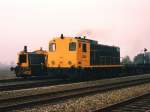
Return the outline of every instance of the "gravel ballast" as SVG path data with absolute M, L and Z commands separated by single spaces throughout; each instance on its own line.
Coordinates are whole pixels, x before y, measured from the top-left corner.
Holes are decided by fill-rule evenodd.
M 148 84 L 143 84 L 135 86 L 133 86 L 117 90 L 112 90 L 107 92 L 94 94 L 95 95 L 89 95 L 84 97 L 68 99 L 68 100 L 57 102 L 57 104 L 47 104 L 39 106 L 40 105 L 30 108 L 26 108 L 22 110 L 17 110 L 18 112 L 22 111 L 23 112 L 88 112 L 94 110 L 98 108 L 101 108 L 117 102 L 119 102 L 128 98 L 132 98 L 130 97 L 141 95 L 145 93 L 150 92 L 150 83 L 146 83 Z

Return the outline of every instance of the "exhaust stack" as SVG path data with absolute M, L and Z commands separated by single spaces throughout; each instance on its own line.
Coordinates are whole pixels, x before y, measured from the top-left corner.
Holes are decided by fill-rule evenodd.
M 27 52 L 27 46 L 24 46 L 24 52 Z
M 64 37 L 62 33 L 60 38 L 63 39 L 64 39 Z

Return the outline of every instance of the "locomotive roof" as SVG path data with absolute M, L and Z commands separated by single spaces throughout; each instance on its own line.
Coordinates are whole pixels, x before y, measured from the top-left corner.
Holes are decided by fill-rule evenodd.
M 75 38 L 83 40 L 86 40 L 90 42 L 90 44 L 96 44 L 102 46 L 110 47 L 119 48 L 118 46 L 113 46 L 109 45 L 99 44 L 98 41 L 90 39 L 83 38 L 79 37 L 75 37 Z
M 32 52 L 26 52 L 22 51 L 18 54 L 46 54 L 48 52 L 45 50 L 36 50 Z
M 75 39 L 83 41 L 88 41 L 92 43 L 93 44 L 98 43 L 98 41 L 90 39 L 88 39 L 84 36 L 85 37 L 64 37 L 62 38 L 58 37 L 54 37 L 53 41 L 54 40 L 61 39 L 66 39 L 64 38 L 71 39 Z
M 89 41 L 91 43 L 89 44 L 96 45 L 97 45 L 109 47 L 120 48 L 117 46 L 113 46 L 109 45 L 99 44 L 98 41 L 90 39 L 87 39 L 86 36 L 80 37 L 65 37 L 62 35 L 60 35 L 64 37 L 57 37 L 52 40 L 60 39 L 69 38 L 80 40 L 83 41 Z

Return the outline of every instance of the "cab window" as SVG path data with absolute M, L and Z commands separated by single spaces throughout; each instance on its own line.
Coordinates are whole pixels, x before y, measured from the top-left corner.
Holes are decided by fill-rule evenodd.
M 69 42 L 69 51 L 76 51 L 76 43 L 75 42 L 71 42 L 70 44 Z
M 53 52 L 56 51 L 56 44 L 55 43 L 51 43 L 49 46 L 49 51 Z
M 22 63 L 26 63 L 27 62 L 27 58 L 25 54 L 23 54 L 19 56 L 19 62 Z
M 82 52 L 87 52 L 86 44 L 82 44 Z

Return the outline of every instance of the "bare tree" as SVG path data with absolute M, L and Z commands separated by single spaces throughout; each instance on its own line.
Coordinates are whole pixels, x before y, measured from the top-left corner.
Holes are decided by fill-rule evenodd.
M 122 64 L 132 64 L 132 62 L 129 56 L 126 56 L 122 58 Z

